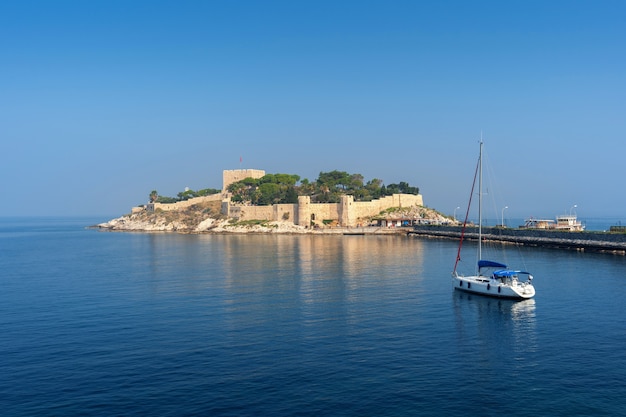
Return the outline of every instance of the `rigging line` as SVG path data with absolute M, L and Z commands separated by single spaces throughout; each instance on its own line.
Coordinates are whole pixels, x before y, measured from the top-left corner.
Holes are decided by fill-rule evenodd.
M 465 217 L 461 233 L 460 241 L 457 253 L 457 255 L 453 271 L 453 275 L 456 275 L 457 267 L 458 263 L 461 259 L 461 256 L 460 256 L 465 233 L 469 216 L 471 206 L 472 198 L 474 194 L 474 190 L 476 183 L 476 179 L 478 175 L 480 163 L 480 157 L 479 159 L 476 168 L 471 190 L 470 195 L 469 202 L 467 208 Z

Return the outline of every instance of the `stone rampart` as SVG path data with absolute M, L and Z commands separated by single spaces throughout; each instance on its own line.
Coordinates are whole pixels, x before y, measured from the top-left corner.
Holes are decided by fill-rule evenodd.
M 408 194 L 394 194 L 391 196 L 386 196 L 380 199 L 367 202 L 354 202 L 352 210 L 354 214 L 355 218 L 361 218 L 374 216 L 389 208 L 396 207 L 402 207 L 423 206 L 423 198 L 421 194 L 416 195 Z
M 396 194 L 367 202 L 355 202 L 352 196 L 342 196 L 340 203 L 311 203 L 309 196 L 299 196 L 296 210 L 297 216 L 295 220 L 296 224 L 303 226 L 307 226 L 315 223 L 320 224 L 325 220 L 335 220 L 342 226 L 347 226 L 351 227 L 356 226 L 360 219 L 377 215 L 382 211 L 394 207 L 402 207 L 423 206 L 423 200 L 422 195 Z
M 181 210 L 190 207 L 190 206 L 207 202 L 222 201 L 224 196 L 220 193 L 207 196 L 197 197 L 187 200 L 174 203 L 150 203 L 146 205 L 146 210 L 149 211 L 157 211 L 155 210 L 170 211 Z
M 340 203 L 311 203 L 309 196 L 298 196 L 298 204 L 278 204 L 266 206 L 255 206 L 229 202 L 231 197 L 228 193 L 199 197 L 174 203 L 151 203 L 146 205 L 146 211 L 169 211 L 182 210 L 194 205 L 207 202 L 222 201 L 221 214 L 241 221 L 254 220 L 277 221 L 288 221 L 301 226 L 321 225 L 326 221 L 336 221 L 340 226 L 355 227 L 362 218 L 375 216 L 388 208 L 399 207 L 423 206 L 423 200 L 421 195 L 396 194 L 367 202 L 355 202 L 352 196 L 342 196 Z
M 311 203 L 309 196 L 300 196 L 297 204 L 279 204 L 267 206 L 255 206 L 232 203 L 225 204 L 223 214 L 241 221 L 254 220 L 277 221 L 289 221 L 302 226 L 321 225 L 326 221 L 335 221 L 342 226 L 355 227 L 361 218 L 375 216 L 386 209 L 396 207 L 423 206 L 423 200 L 421 195 L 396 194 L 381 199 L 368 202 L 354 202 L 353 196 L 343 196 L 340 203 Z
M 339 204 L 335 203 L 314 203 L 310 205 L 309 211 L 310 215 L 307 224 L 307 219 L 301 219 L 305 221 L 299 224 L 304 226 L 314 224 L 323 225 L 324 220 L 329 221 L 335 220 L 339 222 Z
M 270 221 L 274 220 L 274 206 L 256 206 L 236 204 L 231 204 L 229 210 L 228 216 L 237 219 L 238 221 L 257 220 L 261 220 Z

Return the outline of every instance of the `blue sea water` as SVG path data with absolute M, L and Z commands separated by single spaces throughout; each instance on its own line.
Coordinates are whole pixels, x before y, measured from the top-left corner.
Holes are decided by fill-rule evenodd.
M 519 262 L 534 273 L 537 296 L 531 300 L 515 302 L 466 295 L 452 290 L 450 274 L 456 251 L 455 241 L 392 236 L 199 235 L 101 232 L 83 227 L 97 222 L 86 219 L 1 219 L 0 226 L 0 409 L 5 416 L 93 415 L 328 416 L 500 416 L 605 416 L 626 415 L 626 257 L 622 256 L 507 246 L 504 255 L 511 264 Z

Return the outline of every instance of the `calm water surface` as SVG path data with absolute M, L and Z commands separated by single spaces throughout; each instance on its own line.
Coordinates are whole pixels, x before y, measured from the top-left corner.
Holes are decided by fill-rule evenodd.
M 238 236 L 114 233 L 83 229 L 92 222 L 82 219 L 2 219 L 0 225 L 0 408 L 5 415 L 104 415 L 321 416 L 561 415 L 626 416 L 626 257 L 561 251 L 508 247 L 504 255 L 511 264 L 522 263 L 535 275 L 536 299 L 521 302 L 501 301 L 453 292 L 449 276 L 457 249 L 455 241 L 379 236 Z

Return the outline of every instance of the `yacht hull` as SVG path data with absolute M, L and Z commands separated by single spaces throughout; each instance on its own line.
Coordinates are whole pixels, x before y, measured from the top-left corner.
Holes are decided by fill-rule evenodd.
M 455 290 L 481 295 L 499 298 L 518 299 L 526 299 L 534 297 L 536 291 L 530 282 L 524 282 L 514 281 L 505 283 L 493 278 L 481 276 L 453 276 L 453 282 Z

